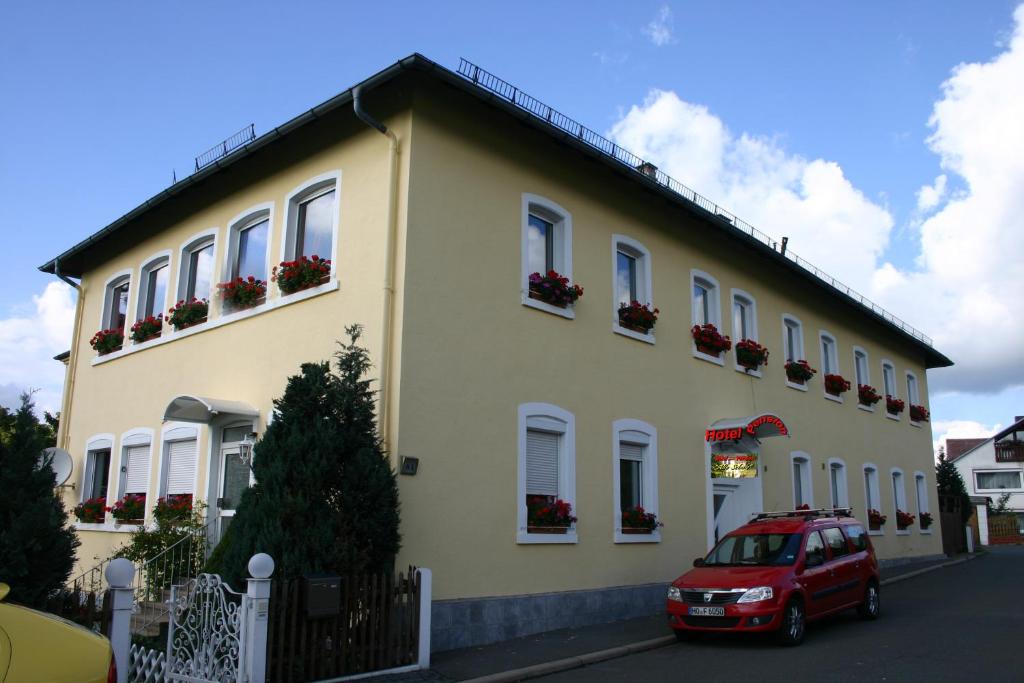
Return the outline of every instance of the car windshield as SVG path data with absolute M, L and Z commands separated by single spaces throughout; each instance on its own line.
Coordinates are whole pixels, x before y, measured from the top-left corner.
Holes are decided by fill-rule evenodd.
M 748 534 L 725 537 L 705 558 L 705 566 L 784 566 L 793 564 L 799 552 L 801 534 Z

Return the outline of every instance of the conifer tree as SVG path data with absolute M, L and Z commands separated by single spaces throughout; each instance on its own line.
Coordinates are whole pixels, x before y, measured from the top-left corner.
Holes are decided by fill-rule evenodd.
M 939 496 L 959 497 L 961 501 L 961 511 L 965 521 L 971 516 L 972 510 L 968 492 L 964 481 L 958 469 L 947 459 L 944 446 L 940 446 L 936 468 L 936 479 Z
M 49 461 L 43 461 L 40 457 L 47 444 L 39 429 L 30 396 L 22 395 L 22 405 L 12 416 L 6 438 L 0 440 L 0 579 L 11 587 L 9 601 L 36 607 L 43 606 L 49 593 L 62 587 L 71 572 L 79 542 L 74 532 L 68 525 L 68 515 L 59 496 L 55 491 L 55 475 Z
M 274 401 L 275 417 L 254 449 L 253 468 L 256 484 L 245 492 L 226 536 L 210 561 L 213 568 L 235 583 L 245 578 L 248 559 L 256 552 L 268 552 L 276 562 L 275 576 L 287 579 L 320 572 L 343 574 L 390 571 L 399 547 L 398 485 L 376 431 L 374 393 L 364 376 L 370 367 L 368 352 L 357 344 L 361 329 L 355 326 L 345 329 L 351 340 L 336 355 L 337 372 L 332 372 L 329 362 L 302 364 L 300 374 L 289 378 L 283 396 Z

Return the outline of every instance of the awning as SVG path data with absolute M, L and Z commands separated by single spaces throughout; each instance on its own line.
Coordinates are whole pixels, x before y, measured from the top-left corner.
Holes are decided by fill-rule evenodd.
M 176 421 L 200 423 L 206 424 L 216 417 L 231 415 L 245 417 L 259 417 L 259 411 L 244 402 L 219 399 L 214 399 L 189 395 L 179 395 L 170 401 L 163 416 L 163 421 Z
M 716 421 L 707 429 L 705 437 L 706 441 L 733 441 L 751 437 L 758 439 L 774 436 L 789 436 L 788 428 L 778 416 L 768 413 L 738 418 L 728 418 Z

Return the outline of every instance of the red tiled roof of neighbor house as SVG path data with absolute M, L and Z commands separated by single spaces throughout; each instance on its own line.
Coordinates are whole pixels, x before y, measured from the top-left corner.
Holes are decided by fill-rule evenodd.
M 952 461 L 956 460 L 963 454 L 988 440 L 988 438 L 962 438 L 960 439 L 946 439 L 946 450 L 947 460 Z

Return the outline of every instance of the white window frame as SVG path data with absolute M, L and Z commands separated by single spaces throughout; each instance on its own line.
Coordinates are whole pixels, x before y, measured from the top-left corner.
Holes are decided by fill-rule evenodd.
M 211 291 L 204 297 L 197 297 L 208 299 L 210 306 L 208 321 L 212 316 L 212 307 L 216 298 L 216 286 L 222 276 L 217 272 L 217 252 L 219 247 L 218 228 L 210 228 L 191 236 L 181 244 L 178 251 L 179 257 L 179 263 L 175 293 L 175 302 L 187 299 L 188 282 L 191 276 L 191 257 L 192 253 L 209 245 L 213 246 L 211 282 Z
M 109 329 L 107 323 L 112 312 L 113 304 L 112 297 L 114 289 L 127 282 L 128 286 L 126 309 L 126 318 L 123 332 L 127 341 L 132 318 L 131 313 L 133 309 L 133 271 L 129 269 L 123 269 L 111 275 L 104 283 L 104 296 L 100 319 L 97 330 Z
M 575 319 L 575 309 L 571 305 L 563 309 L 529 297 L 529 277 L 531 273 L 529 265 L 529 217 L 531 212 L 551 223 L 554 231 L 552 260 L 554 269 L 561 275 L 569 279 L 570 285 L 574 283 L 572 273 L 572 216 L 570 212 L 557 203 L 543 196 L 524 192 L 521 201 L 521 280 L 520 284 L 522 305 L 569 319 Z
M 882 382 L 883 396 L 890 395 L 894 400 L 899 398 L 897 378 L 895 364 L 891 361 L 887 359 L 882 359 L 881 364 L 883 381 Z M 885 385 L 887 369 L 891 374 L 893 389 L 893 393 L 889 395 Z M 896 421 L 900 421 L 900 415 L 896 414 L 890 413 L 888 409 L 887 403 L 885 413 L 887 418 Z M 904 409 L 909 411 L 909 408 Z
M 612 439 L 613 449 L 612 457 L 613 469 L 613 543 L 657 543 L 661 541 L 660 529 L 654 529 L 651 534 L 623 534 L 622 527 L 620 479 L 621 442 L 643 445 L 644 450 L 641 468 L 642 504 L 646 512 L 653 513 L 660 518 L 658 494 L 658 452 L 657 430 L 648 423 L 633 419 L 620 419 L 613 423 Z
M 846 508 L 850 506 L 846 463 L 842 458 L 828 458 L 827 465 L 829 492 L 829 496 L 833 508 Z M 838 472 L 837 483 L 833 491 L 833 471 Z
M 158 470 L 159 476 L 157 498 L 165 497 L 167 493 L 167 481 L 169 473 L 169 448 L 171 443 L 192 440 L 196 442 L 196 462 L 193 477 L 192 491 L 193 501 L 197 500 L 198 492 L 199 456 L 199 429 L 193 424 L 178 422 L 169 422 L 162 427 L 161 431 L 160 446 L 158 452 Z
M 146 500 L 146 516 L 149 517 L 149 511 L 155 503 L 151 490 L 153 469 L 154 430 L 149 428 L 134 428 L 121 435 L 117 449 L 118 457 L 116 497 L 113 502 L 123 499 L 126 494 L 127 481 L 128 451 L 130 447 L 148 446 L 147 465 Z
M 858 389 L 861 384 L 871 386 L 870 369 L 870 358 L 868 352 L 862 347 L 854 345 L 852 349 L 854 364 L 854 388 Z M 868 412 L 874 412 L 874 406 L 866 406 L 861 404 L 858 397 L 857 404 L 858 409 Z M 860 376 L 860 372 L 861 364 L 863 367 L 863 377 Z M 863 362 L 859 363 L 859 358 L 863 358 Z
M 782 332 L 783 366 L 791 360 L 786 358 L 788 350 L 793 355 L 792 361 L 806 360 L 804 342 L 804 330 L 802 322 L 799 318 L 791 314 L 783 313 L 781 317 L 782 323 Z M 805 392 L 809 390 L 806 384 L 799 384 L 789 381 L 784 370 L 783 375 L 786 379 L 786 387 Z M 791 325 L 794 329 L 794 349 L 789 349 L 788 331 Z
M 265 261 L 269 295 L 269 278 L 275 264 L 271 259 L 274 231 L 275 203 L 271 201 L 252 206 L 232 218 L 228 223 L 228 243 L 224 255 L 220 277 L 220 282 L 224 282 L 235 277 L 234 273 L 238 254 L 240 232 L 253 225 L 264 220 L 268 220 Z
M 723 332 L 721 320 L 721 287 L 717 279 L 706 272 L 698 269 L 690 269 L 690 283 L 688 293 L 691 311 L 691 326 L 700 324 L 700 318 L 694 304 L 693 290 L 697 284 L 701 284 L 708 293 L 708 323 L 715 325 L 719 333 Z M 724 353 L 716 357 L 699 352 L 691 336 L 691 348 L 692 354 L 695 358 L 716 364 L 724 367 Z
M 530 427 L 560 433 L 559 456 L 559 493 L 557 497 L 572 505 L 572 514 L 577 516 L 575 489 L 575 419 L 573 414 L 555 405 L 546 403 L 523 403 L 518 408 L 517 508 L 517 544 L 576 544 L 578 540 L 575 526 L 569 528 L 566 534 L 536 534 L 528 532 L 526 496 L 526 453 L 527 431 Z
M 106 498 L 108 505 L 112 503 L 110 499 L 111 492 L 117 488 L 110 485 L 110 475 L 114 470 L 114 447 L 115 435 L 111 433 L 102 433 L 90 436 L 86 441 L 84 452 L 85 456 L 79 493 L 79 502 L 83 502 L 91 497 L 95 497 L 91 488 L 91 482 L 95 469 L 93 457 L 94 452 L 106 450 L 110 451 L 110 459 L 107 478 L 107 494 Z
M 626 252 L 636 260 L 637 268 L 637 301 L 648 306 L 653 310 L 655 306 L 653 299 L 652 259 L 650 251 L 639 241 L 624 235 L 614 234 L 612 238 L 611 266 L 612 280 L 612 329 L 614 333 L 651 344 L 655 344 L 655 333 L 653 328 L 645 335 L 623 327 L 619 323 L 618 312 L 619 308 L 618 297 L 617 257 L 620 250 Z
M 332 215 L 332 239 L 330 253 L 317 256 L 331 260 L 331 280 L 336 277 L 338 242 L 340 215 L 341 169 L 334 169 L 308 179 L 289 192 L 285 201 L 286 212 L 285 221 L 285 228 L 282 232 L 280 250 L 283 260 L 287 261 L 296 259 L 296 241 L 299 209 L 299 205 L 334 190 L 335 206 Z
M 907 392 L 906 405 L 905 409 L 908 415 L 909 425 L 916 427 L 920 427 L 920 423 L 909 418 L 910 414 L 911 405 L 922 405 L 920 397 L 920 385 L 916 374 L 909 370 L 905 372 L 905 380 L 907 388 Z
M 744 338 L 759 342 L 756 298 L 744 290 L 733 288 L 730 292 L 730 304 L 729 308 L 731 332 L 731 338 L 733 342 L 733 348 L 731 353 L 736 371 L 746 375 L 762 378 L 762 370 L 748 370 L 739 364 L 736 358 L 736 345 L 744 339 L 736 328 L 735 309 L 738 302 L 745 305 L 749 314 L 749 320 L 747 320 L 749 334 Z
M 800 472 L 800 486 L 801 498 L 805 499 L 806 504 L 812 509 L 814 508 L 814 495 L 811 465 L 812 459 L 808 453 L 800 451 L 794 451 L 790 455 L 791 501 L 795 510 L 801 503 L 797 503 L 797 492 L 796 467 L 799 466 Z
M 1021 469 L 1011 468 L 982 468 L 972 470 L 972 481 L 976 493 L 980 494 L 985 493 L 995 493 L 1000 494 L 1011 492 L 1011 493 L 1024 491 L 1024 474 Z M 1004 489 L 1000 488 L 994 489 L 986 489 L 979 486 L 977 475 L 991 473 L 1005 473 L 1007 472 L 1016 473 L 1021 486 L 1016 488 Z
M 136 303 L 134 320 L 139 321 L 146 317 L 147 313 L 143 310 L 148 299 L 149 277 L 151 272 L 161 267 L 167 267 L 167 282 L 163 302 L 160 303 L 158 315 L 166 316 L 173 287 L 171 276 L 171 250 L 164 250 L 147 258 L 139 269 L 138 280 L 138 294 Z
M 869 535 L 882 536 L 886 525 L 882 525 L 880 529 L 876 530 L 870 529 L 870 522 L 868 518 L 868 510 L 872 509 L 870 500 L 874 499 L 878 507 L 874 508 L 884 515 L 884 512 L 881 501 L 878 467 L 872 463 L 864 463 L 862 470 L 862 480 L 865 485 L 864 497 L 865 501 L 865 516 L 864 523 Z
M 926 475 L 920 471 L 914 471 L 914 485 L 917 504 L 918 524 L 919 533 L 924 534 L 931 534 L 931 527 L 926 529 L 921 526 L 921 514 L 930 512 L 928 497 L 928 488 Z M 936 523 L 933 519 L 932 526 Z
M 892 488 L 893 500 L 893 523 L 896 535 L 901 536 L 911 535 L 910 529 L 899 530 L 896 511 L 901 510 L 908 514 L 905 486 L 906 484 L 904 472 L 901 468 L 895 467 L 890 469 L 890 480 Z
M 824 377 L 827 374 L 843 374 L 839 371 L 838 350 L 838 343 L 836 337 L 827 331 L 823 330 L 819 330 L 819 351 L 821 366 L 823 394 L 826 399 L 839 403 L 843 403 L 844 399 L 842 395 L 836 396 L 829 394 L 825 386 Z M 831 346 L 831 353 L 827 352 L 825 346 L 826 341 L 830 342 Z M 831 373 L 826 368 L 830 364 L 834 366 Z M 829 363 L 825 362 L 827 354 Z

